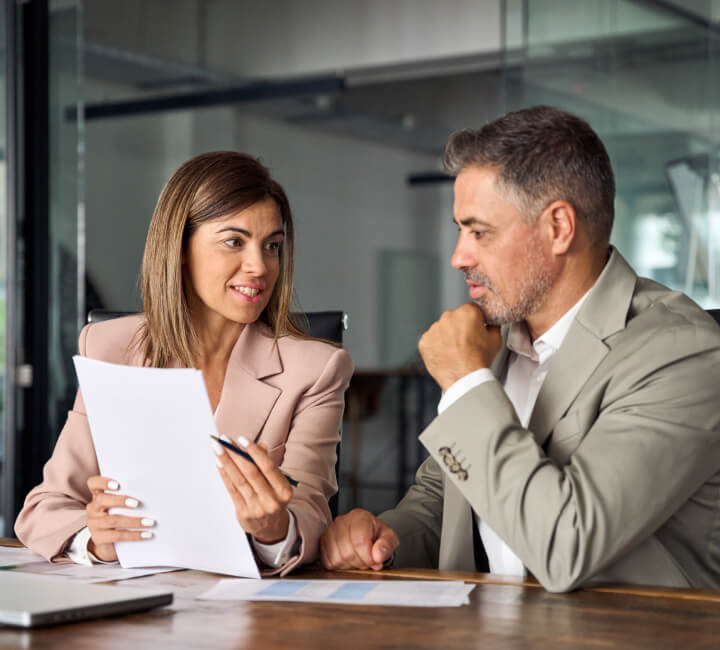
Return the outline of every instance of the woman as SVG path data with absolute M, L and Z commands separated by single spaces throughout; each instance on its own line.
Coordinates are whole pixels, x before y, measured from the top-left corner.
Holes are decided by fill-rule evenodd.
M 113 363 L 159 367 L 194 367 L 202 370 L 219 433 L 247 450 L 255 464 L 215 443 L 219 472 L 233 502 L 238 522 L 249 535 L 259 561 L 273 573 L 283 574 L 316 556 L 319 537 L 330 521 L 327 499 L 336 491 L 334 465 L 345 392 L 353 366 L 346 351 L 307 337 L 291 322 L 289 310 L 293 292 L 293 221 L 285 193 L 256 159 L 236 152 L 212 152 L 190 159 L 175 172 L 162 192 L 150 223 L 142 267 L 143 314 L 87 325 L 80 334 L 80 354 Z M 52 561 L 109 562 L 116 560 L 114 542 L 152 539 L 154 519 L 107 513 L 110 508 L 136 508 L 142 495 L 129 495 L 122 492 L 122 477 L 100 477 L 82 398 L 79 392 L 40 484 L 29 493 L 15 526 L 16 535 L 30 548 Z M 280 469 L 301 482 L 293 489 Z

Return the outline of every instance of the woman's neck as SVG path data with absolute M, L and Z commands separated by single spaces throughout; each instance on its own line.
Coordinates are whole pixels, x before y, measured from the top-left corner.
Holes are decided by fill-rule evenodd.
M 204 319 L 200 322 L 194 324 L 197 337 L 196 364 L 198 368 L 218 367 L 227 365 L 228 360 L 237 341 L 246 324 L 229 321 L 221 317 L 220 318 Z

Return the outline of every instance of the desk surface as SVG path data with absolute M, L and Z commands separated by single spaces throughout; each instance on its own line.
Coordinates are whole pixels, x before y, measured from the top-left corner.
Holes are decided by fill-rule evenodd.
M 173 606 L 132 615 L 28 631 L 0 626 L 0 648 L 59 648 L 63 647 L 103 649 L 178 648 L 226 648 L 316 650 L 323 648 L 385 648 L 442 649 L 487 648 L 500 649 L 651 648 L 714 649 L 720 647 L 720 592 L 710 591 L 623 587 L 582 590 L 569 594 L 551 594 L 532 581 L 501 579 L 495 576 L 431 571 L 405 571 L 329 573 L 308 568 L 294 575 L 301 578 L 370 579 L 416 578 L 429 579 L 461 579 L 478 583 L 472 593 L 470 605 L 457 608 L 366 607 L 293 603 L 256 603 L 194 600 L 194 596 L 211 586 L 219 577 L 190 570 L 127 581 L 139 585 L 154 586 L 173 584 L 176 588 Z

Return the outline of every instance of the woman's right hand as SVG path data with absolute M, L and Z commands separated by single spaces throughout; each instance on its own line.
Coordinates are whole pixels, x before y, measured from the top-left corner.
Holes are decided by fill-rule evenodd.
M 134 541 L 151 539 L 154 534 L 149 531 L 131 529 L 140 529 L 155 526 L 155 520 L 145 517 L 135 517 L 117 514 L 109 514 L 108 509 L 113 508 L 136 508 L 140 504 L 137 499 L 124 495 L 107 493 L 106 490 L 115 491 L 120 487 L 117 481 L 101 476 L 93 476 L 88 479 L 87 485 L 93 496 L 92 500 L 86 505 L 87 517 L 87 526 L 90 531 L 91 537 L 88 543 L 88 550 L 101 561 L 108 562 L 117 560 L 114 543 L 120 541 Z

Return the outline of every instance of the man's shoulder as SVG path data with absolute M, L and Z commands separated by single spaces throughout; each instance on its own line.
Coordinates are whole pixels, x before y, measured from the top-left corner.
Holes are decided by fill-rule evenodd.
M 688 336 L 692 332 L 711 341 L 720 342 L 720 328 L 712 317 L 701 307 L 683 292 L 670 289 L 651 279 L 639 277 L 628 314 L 627 325 L 634 330 L 645 329 L 657 334 L 666 333 L 673 336 L 683 333 Z
M 84 327 L 80 337 L 80 353 L 88 357 L 113 363 L 130 363 L 131 359 L 137 352 L 137 346 L 141 329 L 145 322 L 144 314 L 135 314 L 90 324 Z

